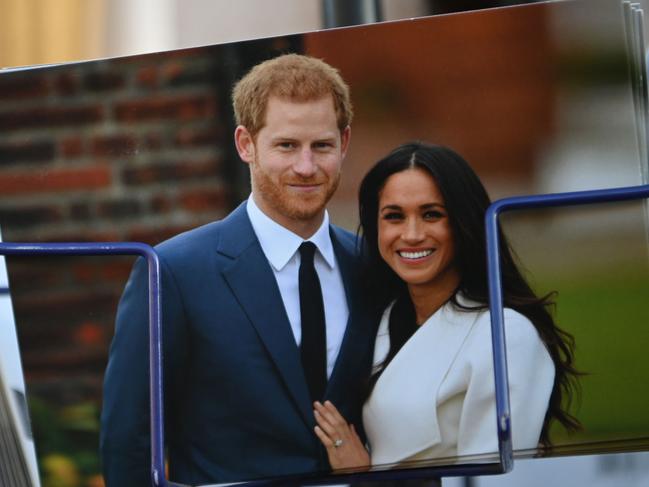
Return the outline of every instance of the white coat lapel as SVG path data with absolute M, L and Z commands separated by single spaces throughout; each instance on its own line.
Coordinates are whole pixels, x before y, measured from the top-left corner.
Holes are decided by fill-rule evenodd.
M 479 314 L 459 311 L 452 304 L 447 303 L 424 323 L 406 343 L 382 374 L 364 408 L 364 423 L 371 448 L 372 464 L 396 463 L 439 443 L 441 439 L 436 412 L 437 394 L 440 386 Z M 377 349 L 385 347 L 384 340 L 390 341 L 387 334 L 387 312 L 382 320 L 377 338 Z

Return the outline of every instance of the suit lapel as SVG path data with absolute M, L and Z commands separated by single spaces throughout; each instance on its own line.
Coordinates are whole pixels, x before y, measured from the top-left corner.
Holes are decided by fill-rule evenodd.
M 308 391 L 302 368 L 299 352 L 294 339 L 275 277 L 254 233 L 243 204 L 232 213 L 228 220 L 229 226 L 219 244 L 219 252 L 232 258 L 232 264 L 222 271 L 223 276 L 269 353 L 289 391 L 308 426 L 313 423 L 313 415 Z

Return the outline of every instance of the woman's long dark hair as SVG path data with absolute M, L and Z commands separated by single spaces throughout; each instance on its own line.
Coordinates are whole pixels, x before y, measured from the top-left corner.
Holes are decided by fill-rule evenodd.
M 456 299 L 457 292 L 487 307 L 488 300 L 486 246 L 484 216 L 491 202 L 481 181 L 466 161 L 450 148 L 416 142 L 400 146 L 376 164 L 367 174 L 361 184 L 359 194 L 360 234 L 364 240 L 363 251 L 365 259 L 365 283 L 372 288 L 366 291 L 376 299 L 375 303 L 383 308 L 396 299 L 389 321 L 390 349 L 381 367 L 370 380 L 370 391 L 384 368 L 416 330 L 414 307 L 407 290 L 407 286 L 381 258 L 378 248 L 378 218 L 380 193 L 390 175 L 413 168 L 421 168 L 431 175 L 443 197 L 454 241 L 455 251 L 454 263 L 460 276 L 460 283 L 451 300 L 456 307 L 465 309 Z M 571 432 L 581 427 L 579 421 L 566 410 L 578 385 L 576 379 L 579 373 L 574 366 L 574 338 L 568 333 L 558 328 L 548 308 L 554 305 L 552 300 L 554 292 L 542 297 L 537 297 L 519 270 L 507 240 L 499 227 L 503 296 L 504 305 L 519 312 L 531 321 L 548 351 L 555 366 L 554 384 L 539 443 L 550 448 L 549 427 L 552 420 L 556 420 Z

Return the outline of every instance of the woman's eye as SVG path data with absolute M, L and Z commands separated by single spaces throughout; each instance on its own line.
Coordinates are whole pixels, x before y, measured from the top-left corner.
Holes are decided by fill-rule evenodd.
M 402 214 L 397 212 L 392 212 L 388 213 L 384 213 L 382 218 L 385 220 L 398 220 L 402 219 Z
M 444 217 L 446 215 L 442 212 L 437 210 L 428 210 L 430 211 L 426 211 L 423 215 L 425 219 L 440 219 Z

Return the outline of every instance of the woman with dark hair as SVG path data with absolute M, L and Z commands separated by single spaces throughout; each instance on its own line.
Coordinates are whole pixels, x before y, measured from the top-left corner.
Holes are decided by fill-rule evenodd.
M 369 452 L 332 403 L 315 403 L 316 433 L 327 449 L 332 467 L 337 469 L 488 453 L 497 451 L 495 401 L 488 294 L 484 215 L 491 201 L 478 177 L 463 158 L 449 148 L 412 142 L 397 148 L 373 167 L 364 178 L 359 191 L 360 229 L 365 244 L 368 292 L 384 310 L 376 340 L 373 372 L 363 413 L 363 421 L 368 440 Z M 561 405 L 570 401 L 577 373 L 573 365 L 573 337 L 558 328 L 548 310 L 551 296 L 537 297 L 519 270 L 505 237 L 500 233 L 500 247 L 513 440 L 515 450 L 550 446 L 549 427 L 554 419 L 570 430 L 580 425 Z

